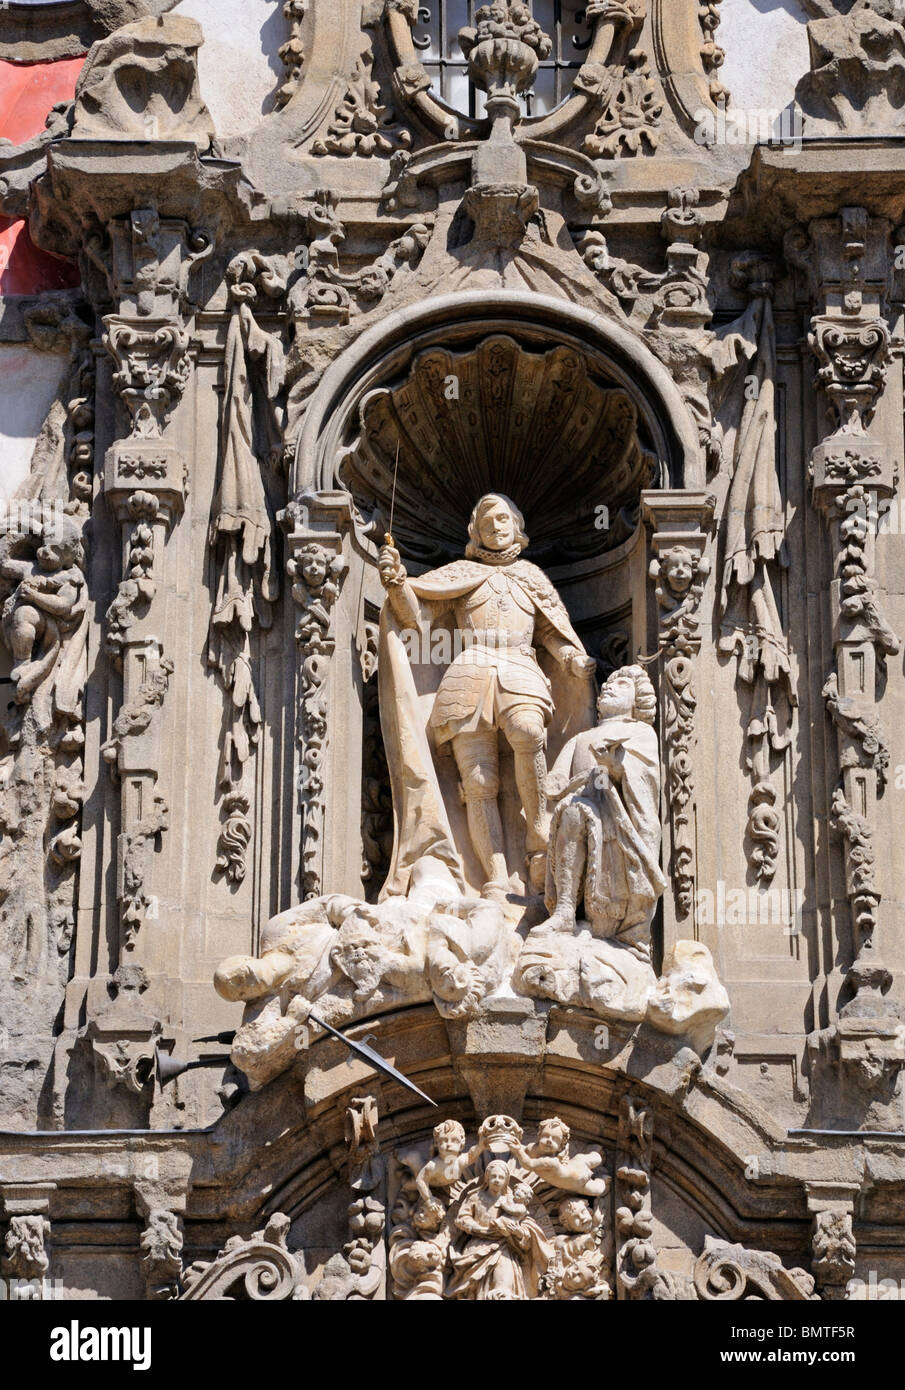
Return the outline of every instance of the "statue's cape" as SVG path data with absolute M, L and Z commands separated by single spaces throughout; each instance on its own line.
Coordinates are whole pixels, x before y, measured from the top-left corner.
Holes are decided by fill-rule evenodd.
M 461 890 L 478 895 L 486 878 L 472 847 L 452 749 L 438 750 L 427 727 L 445 666 L 430 662 L 414 665 L 409 660 L 405 636 L 388 603 L 381 612 L 379 658 L 381 722 L 392 790 L 394 821 L 394 848 L 390 871 L 380 898 L 407 894 L 413 867 L 428 856 L 446 864 Z M 593 724 L 594 704 L 592 683 L 566 674 L 546 652 L 539 651 L 539 662 L 550 681 L 555 714 L 548 730 L 547 758 L 550 766 L 566 742 Z M 501 742 L 501 806 L 513 892 L 525 892 L 524 826 L 516 791 L 512 761 L 504 738 Z M 505 568 L 555 630 L 567 643 L 583 648 L 559 596 L 541 569 L 520 559 Z M 417 596 L 427 602 L 447 601 L 465 596 L 489 578 L 494 569 L 477 561 L 462 560 L 408 582 Z
M 454 600 L 466 596 L 494 574 L 502 572 L 515 579 L 525 594 L 562 637 L 570 643 L 580 648 L 583 644 L 572 626 L 565 607 L 549 578 L 536 566 L 526 560 L 517 560 L 506 566 L 496 567 L 464 558 L 447 565 L 422 577 L 408 580 L 417 597 L 433 602 Z

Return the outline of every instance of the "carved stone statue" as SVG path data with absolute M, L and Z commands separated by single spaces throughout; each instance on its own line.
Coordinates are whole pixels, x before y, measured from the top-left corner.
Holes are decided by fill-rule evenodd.
M 11 673 L 17 704 L 35 703 L 41 726 L 48 725 L 54 712 L 75 717 L 85 678 L 85 649 L 88 599 L 84 571 L 84 551 L 79 528 L 72 522 L 62 520 L 44 534 L 33 558 L 18 557 L 11 552 L 25 543 L 19 533 L 9 533 L 0 546 L 0 582 L 4 581 L 8 594 L 2 608 L 2 634 L 15 662 Z
M 640 666 L 619 669 L 606 681 L 598 701 L 598 727 L 573 737 L 563 750 L 554 767 L 547 787 L 557 801 L 552 819 L 547 874 L 547 905 L 553 914 L 542 930 L 574 932 L 578 905 L 582 902 L 593 936 L 646 943 L 654 908 L 667 883 L 658 865 L 661 834 L 659 814 L 660 772 L 656 733 L 652 727 L 656 714 L 656 699 L 651 682 Z
M 390 1221 L 389 1260 L 396 1298 L 422 1300 L 512 1301 L 610 1297 L 606 1251 L 603 1245 L 604 1216 L 600 1199 L 608 1192 L 610 1178 L 598 1175 L 604 1158 L 595 1150 L 569 1155 L 569 1128 L 556 1116 L 539 1123 L 535 1142 L 526 1142 L 521 1124 L 508 1115 L 493 1115 L 482 1121 L 475 1142 L 468 1146 L 464 1128 L 457 1120 L 446 1120 L 434 1128 L 431 1156 L 425 1159 L 423 1147 L 398 1154 L 395 1184 L 397 1190 Z M 593 1206 L 580 1193 L 596 1198 Z
M 558 1218 L 563 1231 L 554 1241 L 554 1259 L 547 1272 L 545 1281 L 557 1301 L 607 1301 L 613 1296 L 606 1278 L 606 1258 L 602 1246 L 603 1216 L 599 1208 L 577 1197 L 571 1197 L 560 1204 Z
M 456 1229 L 467 1237 L 463 1245 L 449 1251 L 454 1273 L 448 1292 L 453 1299 L 480 1301 L 522 1301 L 537 1296 L 539 1277 L 545 1272 L 554 1252 L 540 1225 L 529 1215 L 528 1208 L 531 1192 L 514 1181 L 508 1165 L 503 1159 L 494 1159 L 486 1168 L 483 1178 L 463 1200 L 455 1221 Z
M 536 890 L 542 886 L 549 821 L 546 798 L 548 728 L 561 737 L 585 726 L 595 664 L 585 651 L 552 584 L 539 569 L 519 557 L 528 542 L 521 513 L 507 497 L 490 493 L 478 501 L 471 516 L 466 558 L 417 579 L 409 579 L 396 549 L 387 543 L 379 552 L 380 575 L 388 596 L 382 622 L 381 710 L 396 809 L 397 835 L 392 868 L 384 893 L 405 892 L 412 865 L 426 852 L 443 859 L 462 882 L 479 888 L 483 896 L 504 899 L 524 872 L 525 860 L 514 848 L 523 843 L 529 880 Z M 429 660 L 410 664 L 401 634 L 447 622 L 456 652 L 442 671 Z M 511 751 L 523 827 L 500 808 L 501 752 Z M 543 669 L 543 656 L 550 657 L 565 681 L 557 681 Z M 468 826 L 461 826 L 460 786 Z

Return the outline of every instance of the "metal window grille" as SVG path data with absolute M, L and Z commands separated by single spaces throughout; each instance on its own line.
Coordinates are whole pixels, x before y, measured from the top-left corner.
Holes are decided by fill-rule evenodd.
M 484 113 L 485 95 L 469 81 L 467 66 L 456 40 L 460 28 L 474 24 L 474 14 L 484 0 L 430 0 L 419 9 L 413 42 L 421 54 L 421 61 L 431 78 L 434 92 L 451 107 L 472 117 L 479 117 Z M 533 7 L 534 17 L 551 38 L 553 45 L 550 57 L 540 63 L 535 84 L 523 97 L 526 116 L 544 114 L 560 104 L 569 95 L 575 71 L 584 63 L 584 51 L 590 47 L 591 34 L 584 8 L 576 8 L 566 0 L 535 0 Z

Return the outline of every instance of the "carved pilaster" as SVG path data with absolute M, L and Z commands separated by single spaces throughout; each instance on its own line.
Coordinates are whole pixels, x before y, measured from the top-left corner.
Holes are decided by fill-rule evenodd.
M 696 880 L 695 785 L 694 767 L 696 694 L 695 667 L 701 644 L 699 607 L 711 565 L 705 552 L 716 500 L 710 494 L 685 492 L 646 492 L 643 496 L 643 516 L 652 529 L 651 545 L 654 556 L 649 573 L 656 582 L 659 611 L 659 651 L 664 666 L 661 692 L 663 753 L 666 770 L 666 798 L 669 808 L 672 833 L 671 867 L 677 917 L 686 918 L 693 909 Z
M 168 827 L 168 806 L 159 788 L 166 700 L 173 663 L 162 651 L 167 542 L 185 507 L 187 460 L 176 442 L 173 418 L 193 371 L 192 321 L 187 282 L 193 265 L 212 250 L 210 238 L 181 219 L 162 217 L 154 202 L 108 222 L 104 235 L 91 238 L 85 251 L 102 277 L 114 309 L 104 317 L 103 345 L 113 364 L 112 385 L 123 406 L 118 416 L 122 431 L 106 452 L 103 491 L 121 531 L 122 577 L 106 618 L 106 648 L 122 678 L 122 700 L 102 753 L 120 790 L 120 817 L 116 857 L 116 892 L 120 923 L 118 950 L 110 986 L 110 1001 L 91 1021 L 86 1032 L 97 1067 L 104 1080 L 140 1094 L 153 1086 L 153 1051 L 161 1026 L 140 1000 L 150 984 L 143 966 L 142 927 L 160 914 L 151 886 L 153 855 Z
M 289 560 L 286 568 L 292 581 L 292 594 L 301 611 L 297 627 L 299 696 L 297 733 L 300 751 L 298 786 L 301 823 L 301 888 L 305 898 L 317 896 L 322 890 L 324 850 L 324 813 L 325 763 L 330 736 L 328 711 L 331 665 L 335 650 L 334 611 L 348 564 L 343 554 L 343 533 L 351 521 L 350 500 L 346 493 L 323 493 L 290 504 L 282 519 L 288 535 Z
M 831 432 L 815 447 L 809 466 L 814 503 L 827 519 L 833 555 L 832 612 L 835 665 L 823 688 L 828 713 L 837 727 L 840 779 L 831 799 L 830 824 L 842 841 L 851 917 L 853 960 L 845 978 L 851 994 L 831 1029 L 811 1037 L 812 1117 L 861 1126 L 868 1112 L 877 1128 L 902 1128 L 901 1074 L 905 1059 L 899 1010 L 883 998 L 893 979 L 881 958 L 878 934 L 880 891 L 876 869 L 874 839 L 888 756 L 878 714 L 885 658 L 898 652 L 901 644 L 881 613 L 874 567 L 878 504 L 895 494 L 899 467 L 886 442 L 870 429 L 885 385 L 890 352 L 890 334 L 885 315 L 890 225 L 859 208 L 844 208 L 839 217 L 812 223 L 813 281 L 821 311 L 812 318 L 809 343 L 817 364 L 817 380 Z M 826 1067 L 843 1068 L 836 1087 L 827 1085 Z

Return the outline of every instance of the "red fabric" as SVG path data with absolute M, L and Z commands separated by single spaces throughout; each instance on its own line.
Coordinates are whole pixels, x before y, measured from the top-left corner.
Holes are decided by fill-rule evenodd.
M 71 99 L 85 57 L 48 63 L 18 64 L 0 60 L 0 136 L 20 145 L 43 129 L 46 117 L 56 103 Z M 40 293 L 47 290 L 71 287 L 80 283 L 77 267 L 71 262 L 44 252 L 34 246 L 25 223 L 0 217 L 0 294 L 5 296 Z

